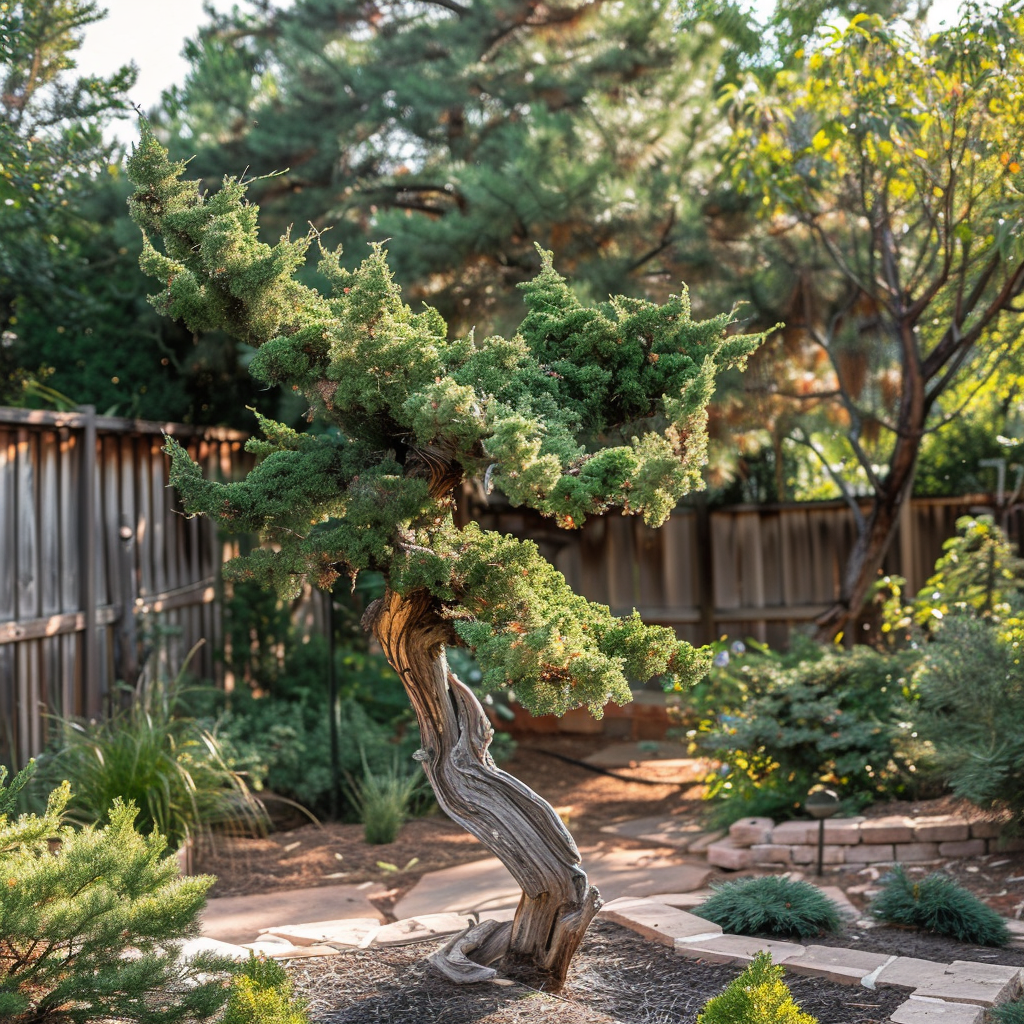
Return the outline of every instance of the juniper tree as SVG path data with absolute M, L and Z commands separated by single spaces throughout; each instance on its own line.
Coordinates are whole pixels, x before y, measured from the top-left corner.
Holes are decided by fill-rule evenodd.
M 418 754 L 441 807 L 502 859 L 524 890 L 513 924 L 486 924 L 438 963 L 453 979 L 480 980 L 494 973 L 486 964 L 502 959 L 505 970 L 556 987 L 601 900 L 585 876 L 574 841 L 549 804 L 493 764 L 487 750 L 492 734 L 479 701 L 447 668 L 445 645 L 463 645 L 476 652 L 486 687 L 514 686 L 519 700 L 532 712 L 560 714 L 583 705 L 600 717 L 604 704 L 630 700 L 629 680 L 660 676 L 679 689 L 703 676 L 709 656 L 633 614 L 620 619 L 575 593 L 533 544 L 452 520 L 460 483 L 474 476 L 570 529 L 612 509 L 662 524 L 682 495 L 700 486 L 706 447 L 706 407 L 720 369 L 741 365 L 761 338 L 727 335 L 728 315 L 695 323 L 685 291 L 662 305 L 619 297 L 595 307 L 583 306 L 543 252 L 541 273 L 523 288 L 527 314 L 513 337 L 448 338 L 445 321 L 431 307 L 415 312 L 403 303 L 380 245 L 351 273 L 322 245 L 320 268 L 334 289 L 328 298 L 294 279 L 314 238 L 283 238 L 272 247 L 258 240 L 258 208 L 246 202 L 246 184 L 228 177 L 214 194 L 202 194 L 144 126 L 141 144 L 128 163 L 136 189 L 130 210 L 146 236 L 141 266 L 164 286 L 152 299 L 157 308 L 197 331 L 221 329 L 258 348 L 250 370 L 259 381 L 297 391 L 331 429 L 303 434 L 258 415 L 262 436 L 246 446 L 260 461 L 240 483 L 216 484 L 169 438 L 173 480 L 188 513 L 207 513 L 232 530 L 260 532 L 267 544 L 230 567 L 231 574 L 295 595 L 306 580 L 324 589 L 368 569 L 383 574 L 387 590 L 363 620 L 402 679 L 420 724 L 423 748 Z M 458 954 L 477 944 L 473 962 Z

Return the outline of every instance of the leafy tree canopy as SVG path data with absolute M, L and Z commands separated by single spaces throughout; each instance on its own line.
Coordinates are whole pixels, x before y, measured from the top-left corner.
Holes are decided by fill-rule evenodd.
M 329 298 L 295 280 L 313 236 L 269 245 L 259 240 L 258 208 L 245 202 L 246 185 L 229 177 L 219 192 L 203 196 L 144 126 L 143 141 L 128 164 L 136 188 L 131 213 L 147 235 L 141 265 L 165 287 L 152 299 L 157 308 L 195 330 L 222 329 L 259 348 L 250 369 L 258 381 L 290 387 L 334 428 L 324 435 L 303 435 L 261 417 L 265 438 L 248 444 L 263 459 L 245 481 L 222 486 L 205 480 L 183 450 L 170 442 L 176 485 L 189 511 L 208 513 L 239 530 L 259 530 L 272 545 L 246 558 L 234 571 L 293 592 L 307 579 L 328 587 L 341 575 L 377 569 L 399 595 L 425 591 L 443 610 L 458 637 L 477 651 L 489 685 L 514 684 L 522 701 L 541 713 L 585 705 L 597 713 L 609 699 L 629 700 L 626 678 L 666 674 L 680 686 L 702 675 L 707 659 L 663 628 L 645 626 L 636 615 L 621 620 L 575 594 L 532 545 L 470 526 L 456 530 L 451 515 L 454 488 L 464 475 L 481 475 L 517 505 L 526 504 L 570 528 L 613 507 L 660 525 L 682 495 L 699 486 L 706 441 L 706 407 L 718 370 L 742 364 L 761 336 L 726 336 L 728 316 L 694 322 L 685 292 L 662 305 L 619 297 L 593 308 L 580 303 L 542 252 L 542 272 L 524 287 L 527 315 L 513 337 L 449 338 L 443 318 L 429 307 L 417 313 L 404 304 L 379 245 L 354 272 L 341 267 L 339 253 L 322 249 L 321 271 L 334 285 Z M 164 239 L 161 252 L 148 237 Z

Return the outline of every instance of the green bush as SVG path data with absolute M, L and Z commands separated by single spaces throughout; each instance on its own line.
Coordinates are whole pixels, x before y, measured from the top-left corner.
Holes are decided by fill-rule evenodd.
M 810 883 L 765 875 L 713 886 L 713 895 L 694 912 L 699 916 L 717 924 L 727 933 L 748 935 L 765 934 L 774 936 L 803 938 L 836 931 L 840 925 L 840 916 L 836 904 Z
M 291 982 L 285 970 L 275 961 L 250 954 L 249 960 L 244 963 L 232 981 L 227 1007 L 221 1024 L 309 1024 L 305 1001 L 293 999 Z
M 425 777 L 417 767 L 411 772 L 402 769 L 396 755 L 389 766 L 384 771 L 373 771 L 364 759 L 362 779 L 350 781 L 351 798 L 357 808 L 364 827 L 364 838 L 367 843 L 377 845 L 389 844 L 395 841 L 402 824 L 408 818 L 413 799 L 418 791 L 424 787 Z
M 709 1000 L 697 1018 L 697 1024 L 818 1024 L 817 1020 L 799 1009 L 783 979 L 783 966 L 773 965 L 769 953 L 761 951 L 757 954 L 748 968 L 719 995 Z
M 933 745 L 936 768 L 955 794 L 983 807 L 1009 807 L 1018 825 L 1024 822 L 1024 675 L 1024 619 L 985 620 L 964 614 L 951 617 L 929 646 L 915 676 L 920 695 L 920 707 L 915 718 L 920 735 Z
M 62 719 L 55 748 L 41 759 L 41 781 L 48 786 L 66 778 L 71 784 L 70 818 L 82 824 L 107 822 L 117 799 L 133 803 L 138 810 L 138 829 L 146 834 L 157 829 L 174 848 L 190 837 L 206 838 L 215 826 L 249 834 L 265 830 L 266 816 L 261 804 L 253 797 L 243 776 L 229 766 L 218 738 L 189 715 L 179 713 L 176 686 L 145 688 L 129 706 L 105 720 Z
M 703 724 L 694 735 L 697 747 L 724 764 L 721 770 L 708 778 L 707 797 L 719 800 L 718 823 L 760 813 L 777 818 L 792 817 L 813 785 L 824 782 L 837 791 L 846 810 L 852 812 L 875 800 L 904 795 L 915 787 L 916 751 L 910 725 L 914 694 L 908 675 L 915 651 L 884 655 L 864 646 L 847 651 L 794 640 L 794 653 L 784 656 L 762 649 L 729 659 L 729 676 L 742 681 L 742 700 L 732 714 Z
M 0 1018 L 13 1024 L 76 1024 L 106 1020 L 137 1024 L 172 1024 L 205 1021 L 217 1013 L 228 995 L 224 983 L 208 974 L 230 969 L 229 963 L 205 953 L 187 961 L 179 959 L 177 941 L 199 933 L 199 916 L 213 877 L 180 878 L 175 857 L 165 857 L 166 841 L 156 832 L 143 836 L 134 828 L 135 807 L 116 801 L 109 811 L 109 824 L 76 831 L 61 822 L 70 795 L 67 782 L 50 793 L 45 812 L 9 818 L 17 791 L 25 785 L 30 769 L 21 772 L 10 787 L 5 787 L 6 771 L 0 767 L 0 916 Z
M 988 1012 L 987 1021 L 991 1024 L 1024 1024 L 1024 1000 L 1016 1000 L 990 1008 Z
M 940 873 L 933 873 L 918 881 L 911 880 L 901 866 L 897 865 L 881 882 L 881 891 L 871 903 L 870 912 L 876 918 L 890 924 L 916 927 L 974 945 L 985 946 L 1004 946 L 1010 941 L 1010 934 L 1003 919 L 993 910 L 951 878 Z

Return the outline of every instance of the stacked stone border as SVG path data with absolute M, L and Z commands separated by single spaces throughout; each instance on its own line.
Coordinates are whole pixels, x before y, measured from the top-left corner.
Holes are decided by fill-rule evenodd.
M 607 903 L 600 912 L 605 918 L 630 929 L 649 940 L 673 947 L 677 954 L 690 959 L 723 964 L 749 964 L 761 950 L 770 953 L 773 962 L 791 972 L 873 990 L 881 986 L 906 990 L 907 998 L 890 1016 L 892 1024 L 982 1024 L 986 1008 L 1018 998 L 1024 988 L 1024 968 L 954 960 L 948 963 L 834 947 L 723 934 L 721 927 L 657 898 L 642 899 L 625 897 Z M 1014 927 L 1014 945 L 1024 945 L 1024 929 L 1019 922 L 1007 922 Z M 690 896 L 683 901 L 692 907 L 696 901 Z
M 1004 822 L 991 820 L 973 821 L 953 815 L 927 817 L 895 816 L 871 819 L 859 817 L 826 820 L 823 864 L 832 866 L 904 863 L 926 863 L 946 858 L 970 857 L 1024 850 L 1024 838 L 1003 836 Z M 789 821 L 777 824 L 770 818 L 752 817 L 733 822 L 728 835 L 706 845 L 708 864 L 730 870 L 742 870 L 756 867 L 816 864 L 818 855 L 819 822 L 813 821 Z

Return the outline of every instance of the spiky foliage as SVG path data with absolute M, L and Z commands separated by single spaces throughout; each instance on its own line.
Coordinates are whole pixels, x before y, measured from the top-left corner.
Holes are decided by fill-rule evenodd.
M 221 1024 L 309 1024 L 305 1001 L 292 998 L 292 985 L 285 970 L 276 961 L 256 956 L 250 952 L 250 956 L 233 979 L 226 1009 Z
M 1024 1001 L 1020 999 L 993 1007 L 988 1012 L 988 1020 L 993 1024 L 1024 1024 Z
M 840 925 L 840 916 L 836 904 L 810 883 L 769 876 L 729 882 L 713 887 L 713 895 L 694 912 L 699 916 L 717 924 L 728 934 L 759 934 L 804 938 L 836 931 Z
M 773 965 L 769 953 L 761 951 L 757 954 L 749 967 L 718 996 L 709 1000 L 697 1018 L 697 1024 L 817 1024 L 816 1019 L 800 1010 L 782 977 L 785 969 L 780 965 Z
M 138 1024 L 174 1024 L 207 1020 L 223 1005 L 226 993 L 221 981 L 202 976 L 230 965 L 205 953 L 186 961 L 179 959 L 177 941 L 199 933 L 199 916 L 213 877 L 180 878 L 174 857 L 164 857 L 165 841 L 156 833 L 143 837 L 134 829 L 135 808 L 120 803 L 111 811 L 109 825 L 76 831 L 60 823 L 70 793 L 67 782 L 51 793 L 45 812 L 9 818 L 14 792 L 25 784 L 29 769 L 19 775 L 9 790 L 4 787 L 5 771 L 0 767 L 0 923 L 0 1019 L 18 1024 L 74 1024 L 104 1020 Z
M 950 877 L 936 872 L 918 881 L 911 880 L 902 867 L 898 865 L 881 881 L 881 891 L 873 900 L 870 909 L 872 916 L 887 923 L 917 927 L 975 945 L 988 946 L 1004 946 L 1010 941 L 1010 934 L 1002 917 Z
M 341 268 L 339 254 L 322 250 L 321 270 L 334 288 L 328 299 L 294 278 L 312 238 L 267 245 L 258 239 L 258 208 L 246 203 L 244 184 L 228 178 L 220 191 L 206 197 L 146 130 L 128 168 L 136 187 L 131 213 L 147 235 L 141 266 L 165 286 L 152 302 L 194 330 L 223 329 L 259 348 L 250 369 L 264 384 L 291 387 L 335 429 L 307 436 L 260 418 L 265 438 L 248 446 L 263 459 L 245 481 L 224 486 L 207 481 L 185 452 L 169 440 L 173 479 L 189 512 L 209 514 L 235 529 L 260 531 L 271 544 L 235 566 L 234 573 L 294 593 L 306 579 L 323 586 L 366 569 L 380 570 L 396 593 L 427 590 L 463 642 L 476 650 L 489 685 L 514 684 L 526 706 L 542 713 L 629 699 L 626 675 L 644 679 L 663 674 L 679 688 L 702 675 L 708 660 L 665 628 L 645 626 L 636 616 L 620 619 L 575 595 L 532 545 L 470 527 L 456 530 L 450 515 L 454 489 L 465 475 L 478 475 L 504 491 L 513 504 L 530 506 L 568 528 L 614 507 L 658 526 L 683 495 L 699 486 L 707 439 L 705 407 L 720 369 L 742 364 L 761 336 L 727 336 L 728 316 L 695 323 L 685 293 L 662 305 L 621 297 L 592 308 L 580 303 L 544 252 L 542 272 L 523 288 L 528 314 L 513 338 L 449 339 L 444 321 L 432 308 L 415 313 L 403 303 L 379 245 L 354 273 Z M 162 253 L 148 238 L 163 236 Z

